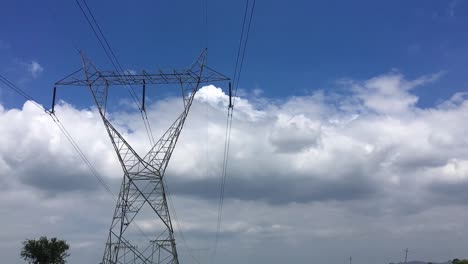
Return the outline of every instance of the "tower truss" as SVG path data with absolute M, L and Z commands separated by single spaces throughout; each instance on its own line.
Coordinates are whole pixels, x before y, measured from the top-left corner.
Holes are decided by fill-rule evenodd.
M 167 166 L 183 127 L 196 93 L 202 84 L 213 83 L 230 79 L 205 65 L 206 50 L 205 49 L 192 65 L 184 69 L 175 69 L 171 71 L 160 71 L 156 73 L 149 73 L 144 71 L 140 74 L 120 73 L 112 71 L 99 71 L 88 58 L 82 55 L 83 68 L 60 81 L 56 82 L 56 86 L 81 86 L 88 87 L 91 93 L 105 127 L 116 153 L 124 174 L 122 182 L 105 247 L 102 263 L 107 264 L 150 263 L 179 264 L 173 228 L 167 201 L 164 177 Z M 149 151 L 143 156 L 139 155 L 110 121 L 106 114 L 106 107 L 109 87 L 123 85 L 140 85 L 144 88 L 141 109 L 144 110 L 145 90 L 147 85 L 168 85 L 181 87 L 183 110 L 176 119 L 156 142 L 150 146 Z M 143 236 L 136 231 L 142 231 L 138 224 L 139 215 L 148 223 L 151 234 Z

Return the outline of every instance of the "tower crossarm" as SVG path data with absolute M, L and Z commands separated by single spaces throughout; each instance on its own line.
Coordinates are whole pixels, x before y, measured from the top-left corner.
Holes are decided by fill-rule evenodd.
M 164 84 L 177 84 L 181 83 L 190 84 L 217 83 L 215 82 L 229 81 L 228 77 L 216 71 L 204 64 L 205 53 L 202 53 L 195 63 L 192 64 L 189 68 L 181 69 L 165 70 L 167 71 L 160 70 L 154 73 L 143 71 L 140 73 L 132 74 L 128 72 L 102 71 L 98 71 L 90 61 L 83 62 L 83 68 L 55 83 L 58 86 L 106 86 L 104 85 L 113 86 Z M 83 78 L 83 70 L 88 73 L 88 77 Z M 203 71 L 198 70 L 203 67 Z

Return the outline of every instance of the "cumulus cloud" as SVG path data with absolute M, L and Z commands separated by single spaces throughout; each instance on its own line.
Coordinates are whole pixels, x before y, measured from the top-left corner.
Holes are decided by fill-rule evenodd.
M 320 123 L 309 119 L 302 114 L 290 117 L 286 115 L 280 114 L 270 135 L 270 140 L 273 146 L 275 146 L 278 151 L 283 152 L 297 152 L 308 148 L 317 144 L 320 139 L 320 135 L 321 131 L 320 127 Z
M 462 137 L 468 129 L 460 125 L 465 117 L 466 102 L 462 94 L 457 94 L 433 108 L 421 109 L 416 106 L 417 96 L 411 93 L 411 89 L 436 80 L 439 75 L 424 76 L 415 80 L 406 80 L 403 75 L 391 73 L 372 78 L 364 82 L 351 84 L 354 94 L 348 97 L 336 98 L 339 102 L 327 106 L 328 94 L 321 92 L 299 98 L 291 98 L 282 102 L 266 101 L 259 105 L 237 97 L 229 164 L 230 184 L 227 194 L 232 199 L 262 200 L 274 203 L 310 202 L 325 200 L 345 200 L 364 199 L 373 195 L 387 195 L 392 199 L 393 190 L 402 187 L 419 189 L 434 182 L 464 181 L 466 173 L 459 164 L 466 162 L 468 141 Z M 73 170 L 66 169 L 79 161 L 46 115 L 36 112 L 32 104 L 26 103 L 22 110 L 3 110 L 0 119 L 11 126 L 3 126 L 1 152 L 10 154 L 3 156 L 2 162 L 7 169 L 17 168 L 22 163 L 21 169 L 14 171 L 14 176 L 23 183 L 48 191 L 89 190 L 93 184 L 82 180 L 73 182 L 88 169 L 84 166 L 74 166 Z M 174 185 L 174 192 L 209 199 L 216 198 L 223 149 L 225 112 L 229 99 L 222 90 L 213 86 L 206 86 L 199 92 L 179 145 L 168 170 Z M 62 102 L 57 111 L 65 123 L 73 127 L 72 132 L 91 157 L 103 171 L 105 177 L 118 179 L 120 175 L 116 160 L 95 109 L 78 110 Z M 125 135 L 143 155 L 147 148 L 145 133 L 137 114 L 110 113 L 115 124 L 121 124 Z M 172 98 L 152 104 L 148 110 L 150 120 L 157 120 L 155 134 L 163 132 L 173 119 L 164 113 L 181 111 L 179 98 Z M 60 161 L 55 169 L 47 166 L 36 177 L 37 168 L 51 161 Z M 358 102 L 354 107 L 343 110 L 341 106 Z
M 372 78 L 363 82 L 351 82 L 357 96 L 363 102 L 361 102 L 367 109 L 375 111 L 381 114 L 394 114 L 403 113 L 409 110 L 408 108 L 414 107 L 418 100 L 418 97 L 410 93 L 411 90 L 419 86 L 433 82 L 439 79 L 445 72 L 441 72 L 428 76 L 423 76 L 414 80 L 406 80 L 401 73 L 393 73 Z
M 464 203 L 467 198 L 464 186 L 468 186 L 468 141 L 465 136 L 468 131 L 468 96 L 461 92 L 430 108 L 419 108 L 414 88 L 439 80 L 441 73 L 409 80 L 399 73 L 392 72 L 361 81 L 345 81 L 352 92 L 346 96 L 324 91 L 318 91 L 306 96 L 286 98 L 280 101 L 262 97 L 262 93 L 254 93 L 252 98 L 236 98 L 226 190 L 226 214 L 220 251 L 229 254 L 222 246 L 248 252 L 239 243 L 257 248 L 265 242 L 272 248 L 304 248 L 296 243 L 325 240 L 323 246 L 340 246 L 335 240 L 356 242 L 355 246 L 364 241 L 379 241 L 375 233 L 385 234 L 392 241 L 418 241 L 443 231 L 452 238 L 466 229 L 462 223 Z M 9 207 L 7 199 L 38 200 L 37 207 L 44 209 L 42 225 L 53 231 L 51 225 L 65 227 L 67 219 L 78 214 L 63 207 L 74 199 L 77 211 L 86 212 L 80 218 L 96 231 L 78 235 L 76 230 L 64 230 L 81 249 L 103 242 L 114 202 L 104 197 L 103 191 L 47 115 L 37 111 L 29 101 L 20 109 L 0 109 L 0 149 L 1 193 L 4 207 Z M 190 241 L 209 246 L 209 240 L 213 238 L 216 224 L 216 208 L 222 163 L 228 96 L 216 86 L 206 86 L 199 91 L 167 171 L 168 186 L 174 198 L 182 230 L 188 233 Z M 116 192 L 123 174 L 95 108 L 78 109 L 62 101 L 56 108 L 57 114 L 91 161 Z M 146 132 L 138 113 L 110 112 L 109 117 L 143 156 L 148 147 Z M 147 111 L 156 137 L 165 130 L 182 107 L 180 98 L 172 97 L 149 104 Z M 15 226 L 28 223 L 26 219 L 13 223 L 22 214 L 18 212 L 6 219 L 6 225 Z M 150 231 L 155 228 L 150 218 L 139 219 L 143 228 Z M 79 207 L 90 199 L 98 199 L 90 208 Z M 384 255 L 386 244 L 374 249 Z M 281 244 L 272 243 L 271 238 L 280 238 Z M 436 221 L 445 221 L 444 227 L 437 226 Z M 253 259 L 269 260 L 256 254 Z M 405 228 L 398 226 L 405 222 Z

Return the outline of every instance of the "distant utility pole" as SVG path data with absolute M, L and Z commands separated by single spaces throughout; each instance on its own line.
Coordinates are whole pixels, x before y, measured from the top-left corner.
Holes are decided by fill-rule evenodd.
M 349 260 L 349 264 L 352 264 L 352 257 L 350 255 Z
M 405 255 L 405 259 L 404 263 L 406 264 L 407 262 L 408 251 L 409 251 L 407 247 L 405 250 L 404 248 Z

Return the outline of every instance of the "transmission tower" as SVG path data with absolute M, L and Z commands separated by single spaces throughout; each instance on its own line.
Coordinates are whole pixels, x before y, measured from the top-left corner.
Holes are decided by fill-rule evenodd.
M 228 78 L 205 65 L 206 50 L 205 49 L 192 65 L 185 69 L 176 69 L 167 72 L 149 73 L 145 71 L 136 75 L 111 71 L 100 71 L 82 54 L 83 68 L 60 81 L 56 82 L 56 86 L 83 86 L 89 88 L 102 120 L 116 152 L 124 174 L 118 198 L 103 255 L 102 264 L 156 263 L 167 264 L 179 264 L 173 228 L 167 202 L 164 174 L 192 104 L 195 94 L 203 83 L 211 83 L 230 80 Z M 109 87 L 123 85 L 128 86 L 135 85 L 141 85 L 143 94 L 140 110 L 144 110 L 146 85 L 177 86 L 181 90 L 184 109 L 157 142 L 152 145 L 144 156 L 140 156 L 113 125 L 106 115 L 106 107 Z M 138 225 L 137 219 L 149 220 L 151 224 L 151 234 L 142 236 L 135 231 L 143 232 Z M 53 101 L 55 102 L 55 88 Z

